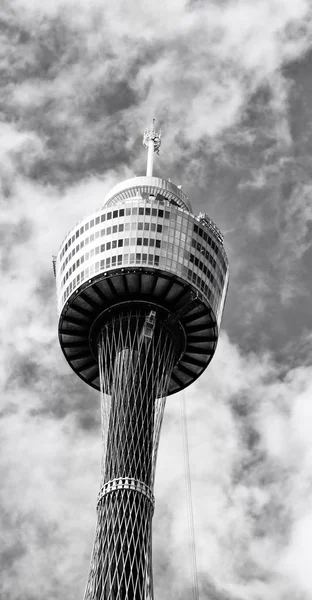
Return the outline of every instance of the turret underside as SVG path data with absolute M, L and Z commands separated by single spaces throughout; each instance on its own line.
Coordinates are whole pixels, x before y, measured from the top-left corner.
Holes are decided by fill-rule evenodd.
M 111 273 L 107 277 L 97 276 L 80 287 L 79 293 L 75 294 L 63 309 L 59 324 L 59 335 L 61 346 L 68 362 L 78 375 L 89 384 L 97 389 L 100 389 L 100 382 L 96 343 L 99 331 L 103 323 L 111 314 L 130 306 L 145 306 L 149 309 L 159 311 L 159 317 L 167 328 L 174 333 L 177 345 L 175 365 L 169 383 L 168 394 L 175 393 L 192 383 L 203 371 L 209 363 L 215 351 L 218 331 L 215 315 L 200 293 L 180 278 L 158 270 L 145 268 L 147 269 L 124 269 Z

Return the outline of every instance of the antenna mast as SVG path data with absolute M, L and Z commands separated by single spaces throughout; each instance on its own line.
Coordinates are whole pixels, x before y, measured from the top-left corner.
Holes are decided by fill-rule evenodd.
M 143 146 L 148 150 L 147 157 L 147 163 L 146 176 L 152 177 L 153 173 L 153 165 L 154 151 L 159 155 L 159 150 L 161 143 L 161 130 L 158 134 L 155 129 L 155 118 L 150 127 L 144 131 L 143 140 Z

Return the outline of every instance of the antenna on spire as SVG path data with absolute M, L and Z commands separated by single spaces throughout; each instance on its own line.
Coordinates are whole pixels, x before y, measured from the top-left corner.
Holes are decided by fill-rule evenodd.
M 159 150 L 161 143 L 161 130 L 158 134 L 155 129 L 155 118 L 150 127 L 144 131 L 143 140 L 143 146 L 148 149 L 147 159 L 147 163 L 146 176 L 152 177 L 153 173 L 153 165 L 154 151 L 159 155 Z

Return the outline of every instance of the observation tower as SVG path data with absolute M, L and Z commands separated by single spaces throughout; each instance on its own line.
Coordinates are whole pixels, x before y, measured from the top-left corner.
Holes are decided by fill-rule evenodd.
M 160 134 L 155 132 L 154 122 L 144 134 L 143 143 L 148 152 L 146 176 L 137 177 L 124 181 L 112 189 L 100 208 L 83 219 L 67 234 L 58 253 L 55 266 L 59 315 L 59 341 L 66 359 L 73 370 L 84 382 L 101 392 L 101 407 L 103 442 L 102 480 L 97 502 L 97 527 L 84 600 L 153 600 L 151 531 L 154 508 L 153 488 L 157 450 L 166 396 L 181 391 L 197 379 L 206 368 L 215 352 L 228 283 L 228 262 L 220 231 L 206 214 L 193 215 L 189 200 L 179 187 L 166 180 L 153 176 L 153 159 L 160 146 Z

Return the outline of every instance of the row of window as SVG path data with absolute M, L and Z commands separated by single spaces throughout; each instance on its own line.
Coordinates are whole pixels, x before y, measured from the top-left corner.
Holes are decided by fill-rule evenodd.
M 189 259 L 191 263 L 195 264 L 195 266 L 202 270 L 204 273 L 206 275 L 213 285 L 217 287 L 220 294 L 220 296 L 222 292 L 218 282 L 207 266 L 205 264 L 192 254 L 190 254 L 190 258 Z
M 134 264 L 138 263 L 159 266 L 160 257 L 159 255 L 135 253 L 131 253 L 125 255 L 121 254 L 117 256 L 109 257 L 96 262 L 95 264 L 81 272 L 71 281 L 63 295 L 63 303 L 67 300 L 73 290 L 74 290 L 87 279 L 102 270 L 122 266 L 125 264 Z M 215 304 L 216 298 L 209 286 L 204 281 L 204 280 L 190 269 L 187 269 L 187 275 L 188 279 L 203 291 L 208 299 Z M 185 273 L 186 275 L 186 269 L 184 266 Z
M 206 248 L 193 238 L 192 241 L 192 247 L 196 249 L 199 252 L 211 263 L 217 274 L 221 282 L 221 283 L 223 287 L 224 281 L 224 276 L 216 261 Z M 195 265 L 196 263 L 196 259 L 195 259 Z
M 205 283 L 201 277 L 197 275 L 189 269 L 188 270 L 187 276 L 189 280 L 202 290 L 211 303 L 215 306 L 216 300 L 216 298 L 209 286 Z
M 206 232 L 196 224 L 194 224 L 193 231 L 194 229 L 194 233 L 198 234 L 201 237 L 210 245 L 216 254 L 217 256 L 219 251 L 219 250 L 218 246 Z
M 128 254 L 121 254 L 117 256 L 109 257 L 97 262 L 79 273 L 70 283 L 63 294 L 63 302 L 65 302 L 73 290 L 91 276 L 105 269 L 115 268 L 119 266 L 123 266 L 126 264 L 133 264 L 140 263 L 148 265 L 159 266 L 160 256 L 156 254 L 138 253 L 132 253 Z
M 169 219 L 170 215 L 170 211 L 168 211 L 161 209 L 144 206 L 143 207 L 131 206 L 133 207 L 123 208 L 105 213 L 102 214 L 102 215 L 92 219 L 87 223 L 76 230 L 75 234 L 69 239 L 62 250 L 60 256 L 61 260 L 67 250 L 75 241 L 78 237 L 88 230 L 101 222 L 107 221 L 121 217 L 133 215 L 147 215 L 156 217 L 161 218 Z
M 139 238 L 134 237 L 132 238 L 128 238 L 111 241 L 113 242 L 108 242 L 99 246 L 82 256 L 72 265 L 66 273 L 62 280 L 62 285 L 64 285 L 72 273 L 81 265 L 90 258 L 103 252 L 108 251 L 112 249 L 133 246 L 149 246 L 159 248 L 162 246 L 160 240 L 139 237 Z
M 61 267 L 61 273 L 65 270 L 66 266 L 73 256 L 82 248 L 86 246 L 90 243 L 99 237 L 105 237 L 105 235 L 109 235 L 119 233 L 125 231 L 129 231 L 131 225 L 131 229 L 135 230 L 146 231 L 151 231 L 157 233 L 162 233 L 162 225 L 154 223 L 150 223 L 136 222 L 132 223 L 128 222 L 128 223 L 116 225 L 96 232 L 89 237 L 86 238 L 76 245 L 72 250 L 67 256 L 64 261 Z

